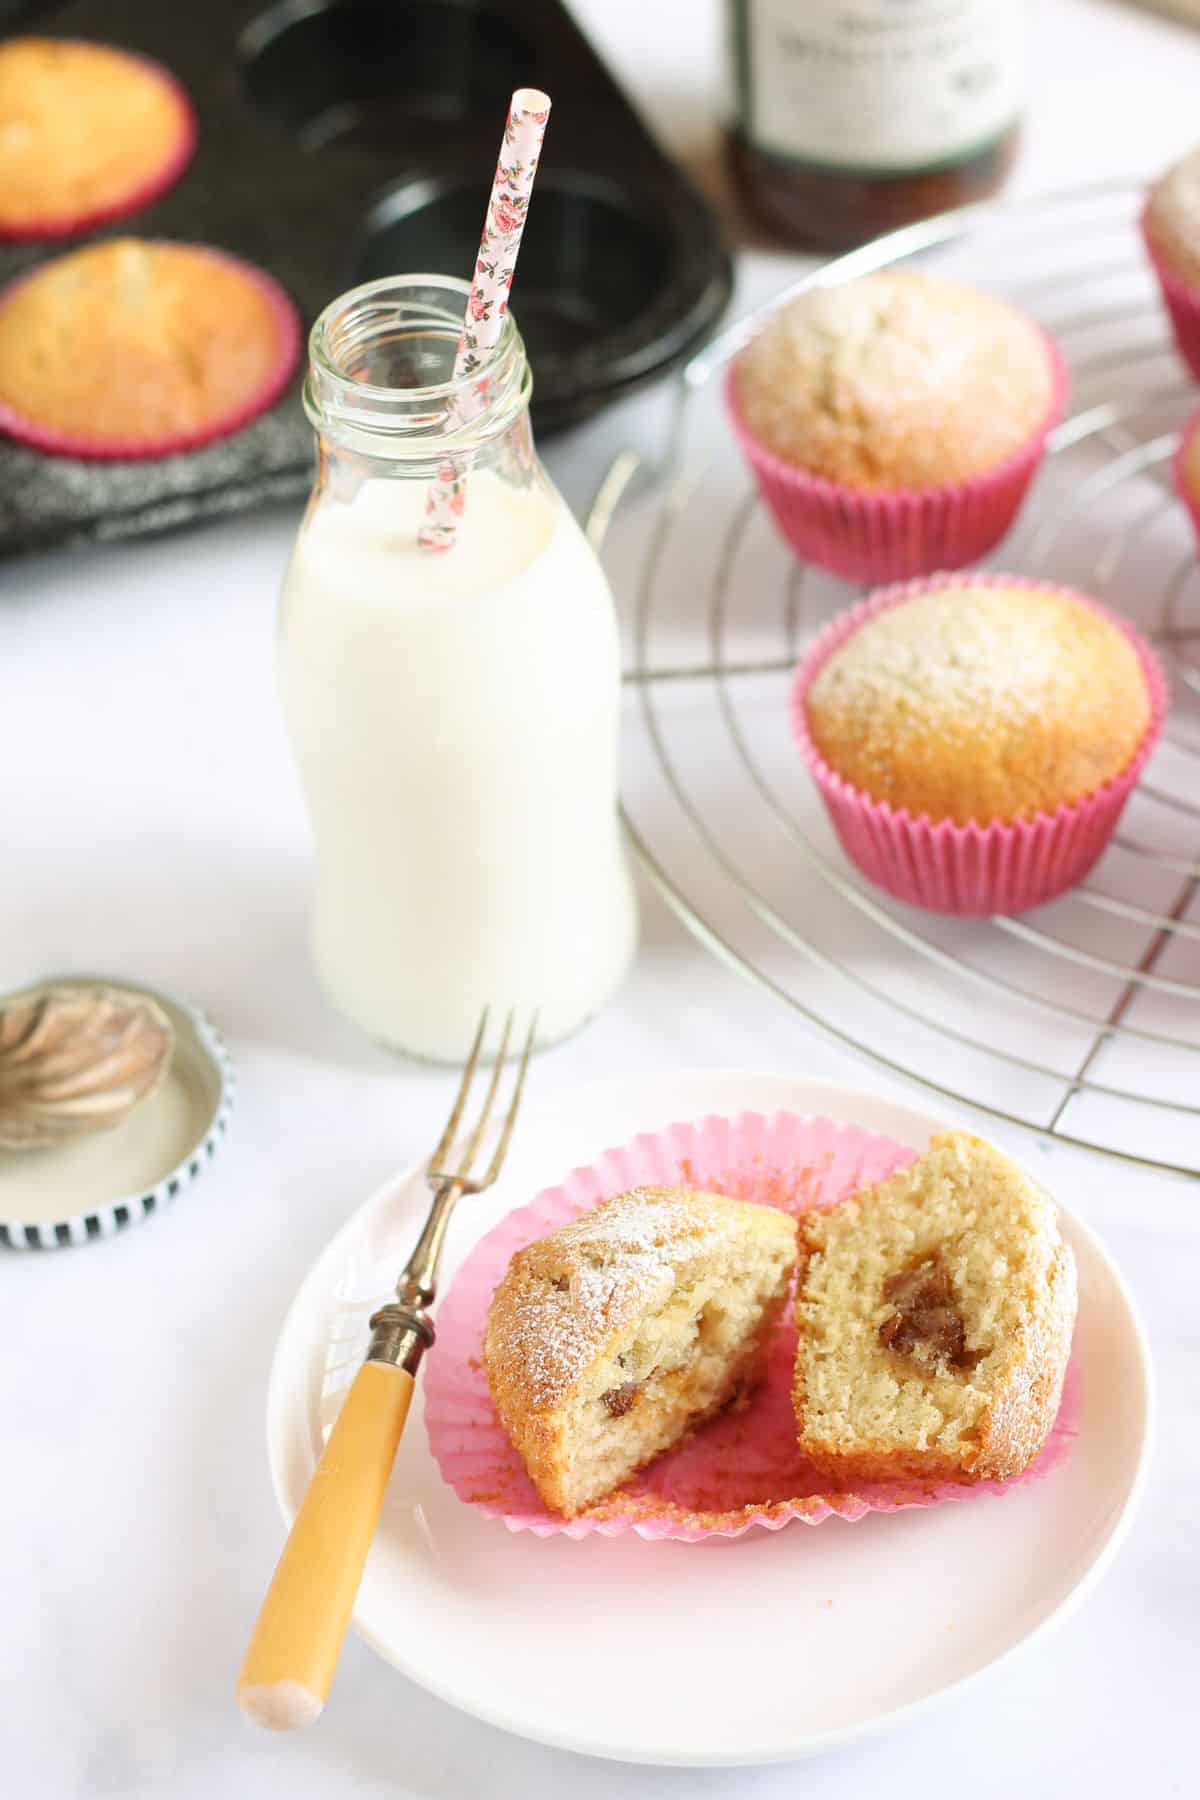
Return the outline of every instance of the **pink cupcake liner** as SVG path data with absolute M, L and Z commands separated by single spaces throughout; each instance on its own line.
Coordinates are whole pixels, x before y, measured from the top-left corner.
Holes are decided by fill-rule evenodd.
M 198 120 L 189 93 L 166 67 L 139 52 L 121 51 L 126 60 L 138 64 L 169 91 L 178 108 L 178 139 L 159 167 L 136 186 L 110 200 L 79 213 L 18 225 L 0 222 L 0 243 L 34 243 L 60 240 L 78 236 L 128 216 L 148 206 L 175 185 L 193 158 L 198 139 Z
M 1140 224 L 1144 245 L 1155 272 L 1172 327 L 1177 349 L 1192 376 L 1200 382 L 1200 289 L 1187 283 L 1170 268 L 1153 241 L 1148 228 L 1148 204 L 1141 214 Z
M 1200 430 L 1200 411 L 1188 418 L 1182 431 L 1180 442 L 1172 463 L 1172 469 L 1175 488 L 1188 511 L 1200 541 L 1200 495 L 1195 482 L 1190 478 L 1187 466 Z
M 514 1531 L 577 1538 L 635 1533 L 645 1539 L 696 1542 L 713 1536 L 736 1538 L 756 1527 L 775 1531 L 794 1519 L 814 1526 L 833 1516 L 853 1523 L 871 1512 L 891 1512 L 1005 1492 L 1058 1466 L 1078 1432 L 1079 1380 L 1072 1367 L 1052 1435 L 1030 1469 L 1006 1482 L 952 1483 L 890 1482 L 833 1491 L 797 1448 L 791 1396 L 795 1345 L 790 1303 L 770 1345 L 765 1379 L 744 1408 L 727 1412 L 633 1477 L 616 1493 L 569 1522 L 548 1510 L 537 1495 L 495 1412 L 481 1359 L 491 1297 L 515 1252 L 606 1198 L 640 1185 L 687 1184 L 798 1214 L 833 1204 L 863 1185 L 879 1181 L 914 1160 L 913 1149 L 855 1126 L 781 1112 L 677 1123 L 612 1151 L 506 1216 L 470 1252 L 437 1310 L 437 1348 L 425 1371 L 425 1418 L 430 1447 L 443 1477 L 461 1499 Z
M 198 449 L 242 429 L 278 401 L 294 374 L 300 355 L 302 333 L 298 312 L 282 287 L 263 270 L 227 252 L 204 245 L 185 244 L 181 246 L 227 266 L 256 286 L 266 301 L 276 331 L 275 355 L 265 378 L 240 404 L 225 414 L 206 421 L 203 426 L 153 439 L 121 439 L 72 433 L 27 417 L 0 401 L 0 431 L 17 442 L 49 454 L 94 461 L 142 461 Z M 0 293 L 1 309 L 23 285 L 40 272 L 41 265 L 10 282 Z
M 1151 720 L 1138 751 L 1125 769 L 1084 799 L 1026 820 L 960 825 L 948 819 L 936 822 L 873 799 L 843 780 L 823 758 L 809 734 L 805 702 L 808 690 L 832 654 L 860 627 L 884 611 L 924 593 L 959 584 L 962 577 L 943 575 L 882 590 L 833 620 L 817 638 L 795 674 L 791 706 L 793 732 L 845 852 L 869 879 L 901 901 L 932 911 L 968 916 L 1018 913 L 1047 902 L 1078 884 L 1102 854 L 1116 827 L 1123 808 L 1161 734 L 1167 711 L 1167 684 L 1157 658 L 1137 631 L 1125 620 L 1087 596 L 1058 584 L 986 572 L 971 575 L 972 584 L 1025 587 L 1069 594 L 1115 625 L 1131 643 L 1141 664 L 1151 701 Z
M 738 407 L 733 364 L 725 377 L 725 402 L 732 425 L 766 502 L 784 538 L 803 559 L 847 580 L 873 583 L 894 581 L 967 566 L 987 554 L 1007 534 L 1044 455 L 1047 436 L 1065 410 L 1068 377 L 1060 353 L 1048 334 L 1040 333 L 1052 371 L 1053 393 L 1046 417 L 1026 445 L 994 468 L 970 478 L 927 489 L 861 490 L 820 477 L 781 459 L 753 436 Z

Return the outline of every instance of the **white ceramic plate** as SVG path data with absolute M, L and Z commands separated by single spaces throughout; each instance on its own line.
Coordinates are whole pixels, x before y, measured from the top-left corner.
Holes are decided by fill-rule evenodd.
M 1066 1614 L 1108 1566 L 1132 1518 L 1146 1459 L 1152 1393 L 1146 1344 L 1122 1280 L 1092 1234 L 1065 1213 L 1062 1227 L 1078 1258 L 1083 1402 L 1080 1438 L 1065 1463 L 1042 1481 L 1004 1496 L 924 1510 L 697 1544 L 514 1535 L 460 1502 L 442 1481 L 428 1450 L 418 1390 L 353 1618 L 362 1636 L 406 1675 L 452 1704 L 507 1730 L 569 1750 L 633 1761 L 699 1765 L 781 1761 L 827 1749 L 913 1713 L 969 1680 Z M 784 1109 L 850 1121 L 920 1147 L 947 1122 L 854 1090 L 791 1077 L 696 1073 L 591 1086 L 526 1108 L 504 1181 L 489 1195 L 461 1204 L 448 1241 L 444 1286 L 471 1244 L 512 1206 L 638 1132 L 713 1113 Z M 410 1172 L 368 1201 L 329 1246 L 297 1293 L 277 1347 L 268 1400 L 269 1451 L 276 1494 L 290 1524 L 317 1459 L 325 1358 L 348 1268 L 378 1264 L 382 1289 L 406 1254 L 427 1200 L 419 1172 Z

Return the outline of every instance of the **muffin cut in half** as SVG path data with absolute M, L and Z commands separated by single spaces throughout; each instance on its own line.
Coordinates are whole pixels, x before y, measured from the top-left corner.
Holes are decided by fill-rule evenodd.
M 483 1359 L 497 1412 L 545 1505 L 572 1518 L 758 1381 L 770 1332 L 783 1308 L 796 1251 L 796 1222 L 781 1211 L 682 1188 L 646 1187 L 613 1198 L 515 1254 L 490 1307 Z
M 827 1210 L 801 1219 L 796 1315 L 798 1339 L 794 1400 L 800 1446 L 821 1470 L 840 1481 L 904 1478 L 963 1481 L 1003 1479 L 1023 1471 L 1039 1454 L 1058 1412 L 1076 1312 L 1075 1259 L 1060 1238 L 1054 1203 L 1021 1169 L 991 1145 L 964 1132 L 933 1137 L 929 1150 L 905 1170 Z

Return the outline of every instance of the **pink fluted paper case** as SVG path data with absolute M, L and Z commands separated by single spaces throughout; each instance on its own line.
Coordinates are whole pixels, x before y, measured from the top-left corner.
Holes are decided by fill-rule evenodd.
M 797 671 L 792 692 L 793 733 L 845 852 L 868 878 L 899 900 L 929 910 L 963 916 L 1013 915 L 1048 902 L 1079 884 L 1104 851 L 1162 730 L 1167 710 L 1167 685 L 1156 657 L 1131 624 L 1090 598 L 1056 584 L 986 572 L 972 572 L 971 585 L 1024 586 L 1070 594 L 1112 623 L 1129 639 L 1140 661 L 1150 698 L 1151 720 L 1141 746 L 1126 768 L 1090 796 L 1027 820 L 960 825 L 950 820 L 934 821 L 874 800 L 842 779 L 822 757 L 808 730 L 805 697 L 824 664 L 855 631 L 882 612 L 919 595 L 963 583 L 963 576 L 942 575 L 881 590 L 833 620 L 815 641 Z
M 1078 1380 L 1071 1370 L 1056 1424 L 1038 1459 L 1024 1475 L 1002 1483 L 878 1483 L 832 1492 L 797 1449 L 791 1394 L 795 1341 L 790 1304 L 770 1346 L 766 1379 L 743 1409 L 722 1414 L 683 1445 L 649 1465 L 616 1493 L 569 1522 L 546 1509 L 534 1490 L 493 1408 L 481 1356 L 491 1297 L 514 1252 L 604 1199 L 639 1185 L 687 1184 L 799 1214 L 810 1207 L 831 1205 L 864 1184 L 880 1180 L 911 1162 L 915 1152 L 894 1140 L 827 1119 L 746 1113 L 734 1118 L 677 1123 L 612 1151 L 506 1216 L 468 1255 L 437 1311 L 437 1347 L 425 1369 L 425 1419 L 431 1449 L 444 1478 L 462 1500 L 516 1532 L 579 1537 L 634 1532 L 645 1539 L 696 1542 L 712 1536 L 735 1538 L 756 1527 L 775 1531 L 794 1519 L 813 1526 L 833 1516 L 853 1522 L 874 1511 L 887 1512 L 998 1493 L 1046 1473 L 1062 1459 L 1077 1432 Z
M 1042 334 L 1053 382 L 1052 401 L 1043 422 L 1024 445 L 998 466 L 969 478 L 926 489 L 864 490 L 830 481 L 783 460 L 762 444 L 744 421 L 737 400 L 733 365 L 725 378 L 725 403 L 733 428 L 779 531 L 802 559 L 847 580 L 870 583 L 891 582 L 967 566 L 985 556 L 1008 532 L 1044 455 L 1047 436 L 1064 412 L 1068 387 L 1064 363 L 1051 338 Z
M 1143 241 L 1157 278 L 1179 353 L 1194 379 L 1200 382 L 1200 290 L 1181 279 L 1168 265 L 1160 254 L 1149 233 L 1146 213 L 1143 209 L 1141 224 Z

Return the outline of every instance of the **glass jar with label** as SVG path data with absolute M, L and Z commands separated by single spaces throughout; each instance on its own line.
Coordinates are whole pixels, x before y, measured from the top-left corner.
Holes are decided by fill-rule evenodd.
M 731 161 L 739 189 L 752 212 L 775 232 L 798 244 L 845 249 L 922 217 L 986 197 L 1002 185 L 1019 139 L 1023 25 L 1021 0 L 727 0 L 732 80 Z

